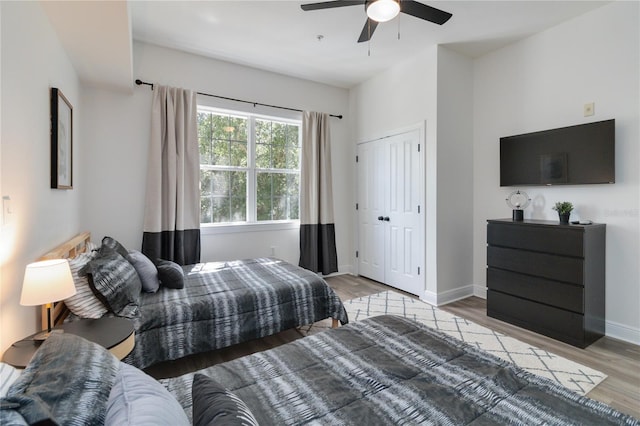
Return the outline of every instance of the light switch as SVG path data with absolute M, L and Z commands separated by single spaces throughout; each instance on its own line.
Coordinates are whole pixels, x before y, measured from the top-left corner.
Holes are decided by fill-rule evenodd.
M 584 115 L 585 117 L 589 116 L 593 116 L 595 112 L 595 106 L 594 102 L 590 102 L 592 103 L 588 103 L 584 104 Z

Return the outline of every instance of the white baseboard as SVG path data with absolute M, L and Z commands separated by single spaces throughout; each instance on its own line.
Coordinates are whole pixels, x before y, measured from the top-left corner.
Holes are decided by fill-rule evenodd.
M 429 291 L 425 291 L 425 293 L 421 300 L 425 301 L 425 302 L 435 306 L 440 306 L 459 300 L 469 297 L 474 295 L 474 285 L 469 285 L 467 286 L 458 288 L 438 293 L 434 293 Z
M 611 321 L 605 321 L 605 336 L 625 341 L 636 345 L 640 345 L 640 329 L 635 328 L 622 324 Z
M 486 286 L 474 285 L 473 288 L 473 295 L 479 297 L 483 299 L 487 299 L 487 290 Z

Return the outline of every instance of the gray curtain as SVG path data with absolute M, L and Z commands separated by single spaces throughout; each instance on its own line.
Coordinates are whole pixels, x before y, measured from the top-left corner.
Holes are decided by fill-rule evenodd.
M 152 103 L 151 136 L 149 152 L 142 252 L 154 261 L 159 258 L 173 261 L 182 265 L 200 262 L 200 213 L 199 190 L 199 153 L 197 131 L 197 111 L 196 92 L 164 86 L 155 86 Z
M 335 242 L 335 227 L 333 213 L 333 205 L 329 124 L 330 116 L 324 113 L 310 112 L 305 111 L 303 115 L 302 132 L 302 149 L 300 191 L 300 257 L 299 266 L 325 275 L 338 271 L 337 256 Z

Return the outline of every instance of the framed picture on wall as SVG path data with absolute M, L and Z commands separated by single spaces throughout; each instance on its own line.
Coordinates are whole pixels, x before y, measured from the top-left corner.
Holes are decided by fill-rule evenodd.
M 73 106 L 58 88 L 51 88 L 51 188 L 60 189 L 73 189 Z

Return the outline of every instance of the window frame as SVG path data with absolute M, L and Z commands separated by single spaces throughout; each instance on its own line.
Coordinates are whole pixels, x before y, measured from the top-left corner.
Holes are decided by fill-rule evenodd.
M 259 172 L 293 174 L 298 176 L 298 183 L 301 175 L 300 167 L 301 163 L 302 127 L 302 119 L 301 114 L 289 114 L 277 115 L 244 111 L 237 109 L 222 108 L 203 102 L 199 98 L 197 106 L 197 113 L 204 112 L 239 117 L 247 120 L 248 125 L 247 132 L 247 166 L 221 166 L 199 164 L 199 170 L 242 171 L 246 171 L 247 175 L 246 200 L 247 210 L 246 221 L 238 222 L 200 223 L 201 231 L 204 235 L 243 232 L 252 232 L 295 229 L 299 229 L 300 219 L 270 220 L 257 221 L 257 177 Z M 257 146 L 255 130 L 255 120 L 264 120 L 297 125 L 300 129 L 298 136 L 298 169 L 257 168 L 256 161 L 256 150 Z M 298 204 L 300 190 L 298 186 Z

